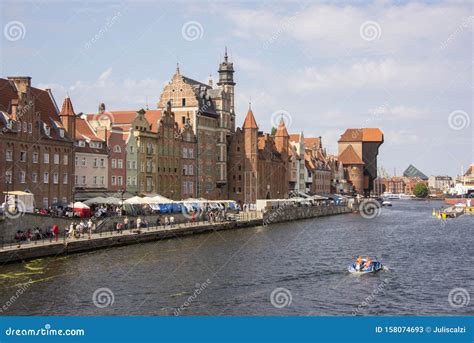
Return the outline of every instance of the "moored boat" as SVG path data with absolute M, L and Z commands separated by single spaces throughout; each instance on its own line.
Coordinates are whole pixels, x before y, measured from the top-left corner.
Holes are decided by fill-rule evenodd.
M 366 274 L 372 274 L 377 272 L 383 269 L 383 264 L 379 261 L 372 261 L 371 265 L 368 268 L 364 268 L 356 269 L 356 263 L 354 263 L 348 266 L 348 271 L 353 274 L 361 275 Z M 362 259 L 362 263 L 361 264 L 362 266 L 366 263 L 367 259 Z

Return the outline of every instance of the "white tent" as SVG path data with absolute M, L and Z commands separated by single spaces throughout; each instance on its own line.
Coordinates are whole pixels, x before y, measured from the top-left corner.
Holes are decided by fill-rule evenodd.
M 153 202 L 160 203 L 172 203 L 173 201 L 163 196 L 159 195 L 158 195 L 152 198 Z
M 150 201 L 145 198 L 139 197 L 140 196 L 137 196 L 133 197 L 124 201 L 124 203 L 135 205 L 138 204 L 148 204 L 149 202 Z

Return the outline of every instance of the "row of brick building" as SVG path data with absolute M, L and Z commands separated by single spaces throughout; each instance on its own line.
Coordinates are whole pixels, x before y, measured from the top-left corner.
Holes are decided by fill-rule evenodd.
M 260 132 L 250 105 L 242 127 L 236 128 L 236 117 L 234 103 L 234 68 L 226 53 L 218 69 L 219 79 L 216 86 L 211 81 L 203 83 L 182 75 L 178 66 L 170 81 L 161 92 L 156 110 L 143 109 L 137 110 L 107 111 L 105 104 L 100 104 L 97 113 L 76 113 L 68 95 L 59 110 L 50 90 L 41 90 L 32 86 L 30 77 L 12 77 L 0 80 L 0 147 L 5 153 L 5 162 L 0 164 L 1 191 L 24 190 L 34 193 L 37 207 L 45 207 L 105 194 L 158 194 L 175 199 L 202 197 L 209 199 L 233 199 L 243 203 L 252 203 L 259 198 L 285 198 L 298 193 L 371 192 L 370 186 L 376 174 L 376 156 L 384 135 L 377 129 L 353 129 L 345 131 L 339 142 L 340 150 L 338 156 L 328 155 L 323 147 L 321 137 L 304 137 L 303 133 L 289 134 L 282 119 L 273 134 Z

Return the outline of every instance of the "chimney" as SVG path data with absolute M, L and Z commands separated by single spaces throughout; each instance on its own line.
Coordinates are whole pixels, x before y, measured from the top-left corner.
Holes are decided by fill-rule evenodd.
M 16 117 L 18 117 L 17 113 L 18 111 L 18 99 L 12 99 L 11 104 L 11 119 L 15 121 L 19 118 Z
M 18 93 L 26 93 L 27 91 L 31 86 L 31 77 L 27 76 L 12 76 L 7 78 L 14 83 L 17 89 Z

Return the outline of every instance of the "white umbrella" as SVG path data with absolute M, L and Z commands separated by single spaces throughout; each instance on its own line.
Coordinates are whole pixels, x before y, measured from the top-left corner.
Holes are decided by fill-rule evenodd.
M 69 204 L 69 207 L 73 208 L 84 209 L 89 209 L 90 207 L 85 204 L 81 202 L 76 202 L 73 204 Z
M 148 201 L 145 199 L 138 196 L 134 196 L 136 197 L 133 197 L 124 201 L 124 203 L 133 204 L 131 205 L 138 204 L 148 204 Z
M 172 203 L 173 201 L 163 196 L 159 195 L 156 196 L 152 198 L 154 202 L 159 203 Z

